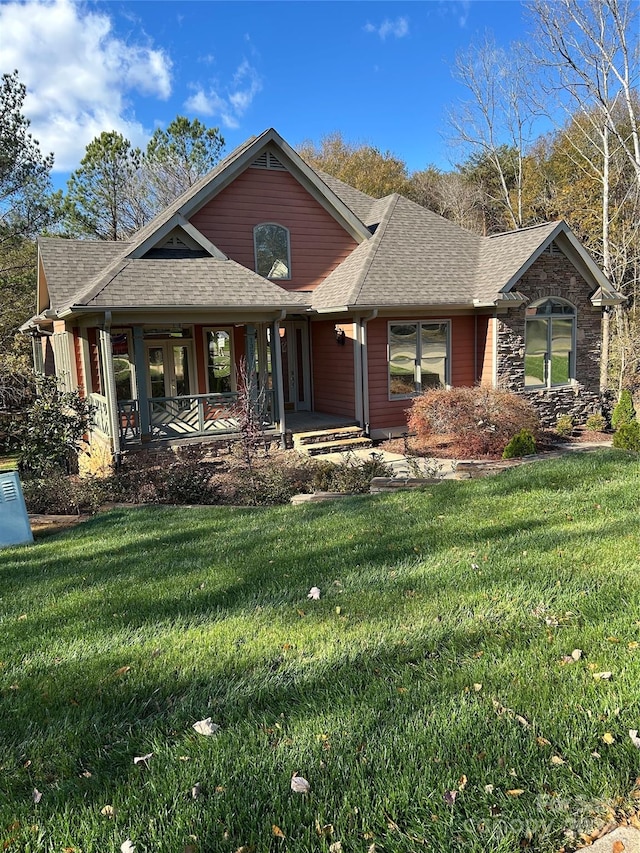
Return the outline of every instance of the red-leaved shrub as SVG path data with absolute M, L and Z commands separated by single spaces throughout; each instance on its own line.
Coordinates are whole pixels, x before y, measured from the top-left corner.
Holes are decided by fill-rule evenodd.
M 462 447 L 468 456 L 500 455 L 511 438 L 523 429 L 529 430 L 535 438 L 539 430 L 539 419 L 532 405 L 525 399 L 513 393 L 481 386 L 473 387 L 459 387 L 446 390 L 431 390 L 415 399 L 408 413 L 409 430 L 414 433 L 420 441 L 437 438 L 445 439 Z

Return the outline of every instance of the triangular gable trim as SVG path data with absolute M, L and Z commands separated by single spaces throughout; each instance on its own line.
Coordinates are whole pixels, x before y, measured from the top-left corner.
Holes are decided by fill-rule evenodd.
M 190 223 L 181 213 L 176 213 L 161 226 L 154 233 L 128 253 L 128 257 L 134 259 L 140 258 L 163 242 L 175 228 L 181 229 L 199 245 L 213 257 L 222 260 L 228 260 L 227 256 Z
M 539 245 L 520 268 L 501 289 L 500 293 L 508 293 L 542 254 L 547 247 L 560 235 L 564 237 L 576 254 L 579 261 L 586 267 L 586 271 L 590 274 L 601 291 L 615 297 L 616 293 L 608 280 L 593 260 L 587 251 L 577 239 L 565 221 L 561 219 L 552 231 Z M 559 243 L 558 248 L 562 250 L 570 262 L 575 265 L 575 259 L 565 252 L 565 248 Z

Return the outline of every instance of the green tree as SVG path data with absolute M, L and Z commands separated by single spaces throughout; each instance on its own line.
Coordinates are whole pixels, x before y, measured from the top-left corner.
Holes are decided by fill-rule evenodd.
M 191 120 L 183 116 L 177 116 L 164 130 L 156 129 L 148 144 L 144 156 L 144 172 L 148 191 L 151 197 L 151 207 L 156 212 L 160 211 L 210 171 L 219 162 L 225 143 L 217 127 L 208 128 L 197 119 Z
M 101 240 L 126 240 L 149 220 L 151 215 L 141 179 L 142 152 L 137 148 L 133 148 L 129 140 L 116 131 L 103 132 L 89 143 L 79 168 L 73 172 L 68 182 L 65 200 L 66 225 L 69 233 Z
M 308 140 L 303 142 L 298 148 L 299 155 L 313 167 L 320 169 L 371 196 L 380 198 L 395 192 L 405 195 L 410 194 L 407 165 L 389 151 L 383 152 L 369 144 L 357 144 L 344 140 L 341 133 L 337 131 L 322 138 L 319 146 Z

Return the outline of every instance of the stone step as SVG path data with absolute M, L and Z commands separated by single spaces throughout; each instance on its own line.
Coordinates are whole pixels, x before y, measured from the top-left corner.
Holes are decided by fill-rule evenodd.
M 346 427 L 340 427 L 331 429 L 297 433 L 293 435 L 295 447 L 319 443 L 333 442 L 356 437 L 363 437 L 363 431 L 361 427 L 355 426 L 350 426 Z
M 365 449 L 372 447 L 373 443 L 370 439 L 364 437 L 346 438 L 338 441 L 317 443 L 301 445 L 296 449 L 300 452 L 310 456 L 316 456 L 334 453 L 346 452 L 350 450 Z

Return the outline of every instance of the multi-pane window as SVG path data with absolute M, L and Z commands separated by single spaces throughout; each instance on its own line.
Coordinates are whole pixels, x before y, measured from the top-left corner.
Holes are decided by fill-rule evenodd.
M 389 323 L 388 359 L 389 369 L 389 397 L 406 397 L 421 393 L 430 388 L 445 387 L 449 382 L 449 322 L 433 322 Z
M 281 225 L 270 223 L 264 223 L 254 227 L 254 239 L 256 270 L 259 275 L 271 279 L 291 279 L 289 230 Z
M 574 306 L 559 298 L 549 298 L 527 308 L 526 315 L 525 344 L 525 387 L 549 387 L 570 384 L 575 376 L 575 335 L 576 313 Z

